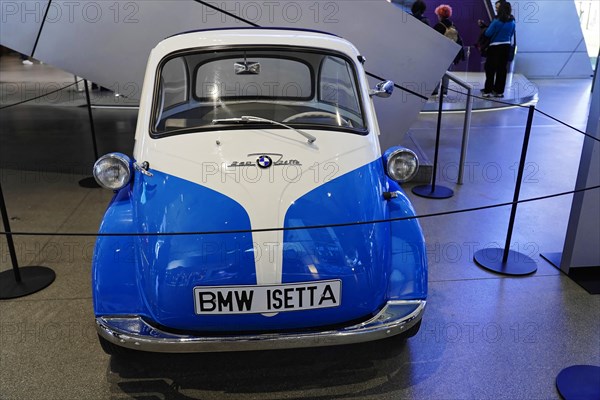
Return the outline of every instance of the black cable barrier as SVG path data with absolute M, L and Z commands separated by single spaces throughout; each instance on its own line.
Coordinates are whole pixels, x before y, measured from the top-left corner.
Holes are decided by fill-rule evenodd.
M 346 222 L 333 224 L 315 225 L 292 227 L 284 227 L 215 231 L 162 232 L 148 232 L 144 233 L 134 232 L 105 233 L 95 232 L 21 232 L 23 231 L 12 232 L 0 231 L 0 235 L 23 236 L 75 237 L 130 237 L 181 236 L 256 233 L 280 231 L 285 231 L 308 230 L 344 227 L 398 222 L 416 219 L 420 219 L 452 215 L 485 210 L 539 201 L 583 192 L 593 190 L 600 189 L 600 185 L 590 187 L 519 200 L 518 202 L 507 202 L 495 204 L 441 212 L 418 215 L 376 220 Z
M 172 236 L 252 233 L 276 231 L 303 230 L 397 222 L 405 220 L 418 219 L 478 211 L 501 207 L 511 206 L 511 212 L 506 240 L 504 248 L 487 248 L 475 253 L 474 262 L 484 268 L 500 274 L 511 275 L 525 275 L 533 273 L 537 268 L 535 261 L 524 255 L 509 249 L 518 204 L 542 200 L 600 188 L 596 186 L 532 198 L 519 200 L 519 195 L 532 125 L 533 115 L 537 112 L 593 140 L 600 141 L 599 139 L 580 130 L 532 106 L 526 106 L 495 99 L 489 99 L 447 88 L 447 90 L 460 94 L 513 107 L 529 108 L 529 110 L 513 201 L 477 207 L 406 217 L 322 225 L 241 230 L 184 232 L 111 233 L 11 232 L 4 200 L 0 203 L 5 230 L 0 234 L 7 237 L 13 266 L 14 280 L 8 286 L 20 286 L 18 291 L 23 292 L 23 280 L 20 275 L 12 238 L 16 236 L 67 236 L 71 237 L 140 236 Z M 431 184 L 413 188 L 413 193 L 426 198 L 447 198 L 453 195 L 453 190 L 436 184 L 436 170 L 439 148 L 443 97 L 443 93 L 439 98 L 438 117 L 435 152 L 434 171 Z M 87 80 L 83 80 L 85 88 L 87 107 L 95 159 L 99 158 L 90 98 Z M 81 82 L 80 80 L 74 83 L 36 97 L 2 107 L 0 110 L 30 102 L 68 88 Z M 5 298 L 2 294 L 15 291 L 4 289 L 6 271 L 0 275 L 1 292 L 0 299 Z M 398 88 L 422 99 L 428 98 L 407 88 L 394 84 Z M 86 178 L 79 182 L 82 187 L 96 187 L 96 182 L 86 185 L 92 178 Z M 54 271 L 52 277 L 44 280 L 49 282 L 35 291 L 40 290 L 49 285 L 54 279 Z M 367 75 L 376 79 L 385 80 L 381 77 L 366 71 Z M 47 267 L 26 267 L 36 269 Z M 440 87 L 441 94 L 446 88 Z
M 0 111 L 1 110 L 13 107 L 33 101 L 37 100 L 39 99 L 50 95 L 66 89 L 73 86 L 78 85 L 79 83 L 83 81 L 84 80 L 79 80 L 73 83 L 62 87 L 47 93 L 45 93 L 36 97 L 28 99 L 0 107 Z

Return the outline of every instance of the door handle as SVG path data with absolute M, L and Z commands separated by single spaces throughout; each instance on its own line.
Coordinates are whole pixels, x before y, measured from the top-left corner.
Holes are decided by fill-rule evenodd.
M 144 175 L 148 177 L 153 177 L 153 175 L 152 173 L 148 171 L 149 167 L 149 163 L 146 161 L 145 161 L 140 164 L 136 162 L 133 164 L 135 169 Z

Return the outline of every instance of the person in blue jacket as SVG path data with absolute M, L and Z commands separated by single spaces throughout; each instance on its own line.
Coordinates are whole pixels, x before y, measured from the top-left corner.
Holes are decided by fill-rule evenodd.
M 486 81 L 482 93 L 484 97 L 496 97 L 503 98 L 508 70 L 509 54 L 511 46 L 511 42 L 516 29 L 515 19 L 512 15 L 512 8 L 510 2 L 502 1 L 498 5 L 498 11 L 497 16 L 487 28 L 484 34 L 491 39 L 485 64 Z

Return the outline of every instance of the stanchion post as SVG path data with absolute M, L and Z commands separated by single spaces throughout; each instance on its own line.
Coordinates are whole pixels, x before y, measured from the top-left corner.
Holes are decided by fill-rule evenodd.
M 7 233 L 6 238 L 11 261 L 15 280 L 19 284 L 22 280 L 19 269 L 18 264 L 13 238 L 11 232 L 8 215 L 4 198 L 0 182 L 0 210 L 2 215 L 2 219 L 4 228 Z
M 88 81 L 84 79 L 84 84 L 86 99 L 88 114 L 90 125 L 92 139 L 94 155 L 94 160 L 97 160 L 99 158 L 95 128 L 91 104 L 89 89 L 88 85 Z
M 21 297 L 40 291 L 50 285 L 55 279 L 55 272 L 51 269 L 46 267 L 36 266 L 29 266 L 20 269 L 18 264 L 17 257 L 10 226 L 8 214 L 0 182 L 0 209 L 10 255 L 12 266 L 12 271 L 8 270 L 0 273 L 0 299 L 9 299 Z
M 520 193 L 526 159 L 530 137 L 535 108 L 534 106 L 529 106 L 528 118 L 524 137 L 516 182 L 508 228 L 507 236 L 504 249 L 503 259 L 503 263 L 507 263 L 509 252 L 514 226 L 514 223 L 516 215 Z
M 452 197 L 454 193 L 452 190 L 446 187 L 436 185 L 437 175 L 437 170 L 439 151 L 441 128 L 443 105 L 443 94 L 446 88 L 444 84 L 444 79 L 441 80 L 438 92 L 439 99 L 438 106 L 438 112 L 436 134 L 436 139 L 434 153 L 434 159 L 431 184 L 417 186 L 412 189 L 413 193 L 421 197 L 437 199 L 444 199 Z
M 88 81 L 84 79 L 84 86 L 86 98 L 87 108 L 92 140 L 94 155 L 96 161 L 99 157 L 97 145 L 96 133 L 95 128 L 90 97 L 88 83 Z M 88 177 L 79 181 L 79 186 L 86 188 L 98 188 L 100 187 L 97 183 L 93 177 Z
M 512 205 L 505 245 L 503 249 L 497 248 L 487 248 L 477 251 L 474 255 L 474 261 L 481 267 L 494 272 L 505 275 L 527 275 L 533 273 L 537 270 L 537 264 L 533 259 L 526 255 L 509 249 L 510 248 L 522 181 L 527 153 L 535 110 L 535 106 L 529 106 L 528 118 L 523 142 Z
M 435 191 L 437 176 L 437 169 L 439 153 L 440 138 L 441 132 L 441 127 L 443 107 L 443 94 L 445 89 L 444 84 L 444 80 L 442 79 L 439 90 L 438 95 L 438 110 L 436 130 L 436 137 L 434 153 L 434 159 L 432 175 L 431 186 L 431 191 L 434 192 Z

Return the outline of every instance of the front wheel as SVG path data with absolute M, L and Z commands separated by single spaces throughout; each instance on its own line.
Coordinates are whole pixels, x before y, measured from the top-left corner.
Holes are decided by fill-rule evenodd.
M 421 326 L 422 320 L 421 318 L 416 324 L 403 333 L 398 336 L 403 340 L 406 340 L 415 336 L 419 331 Z
M 104 352 L 109 355 L 114 356 L 118 356 L 118 357 L 122 356 L 131 355 L 136 353 L 136 351 L 123 347 L 116 345 L 102 337 L 103 336 L 98 335 L 98 339 L 101 347 Z
M 393 348 L 394 349 L 402 349 L 407 343 L 408 339 L 414 337 L 419 332 L 421 325 L 421 319 L 416 324 L 407 330 L 397 335 L 383 339 L 381 342 L 384 344 L 384 348 L 388 351 Z

